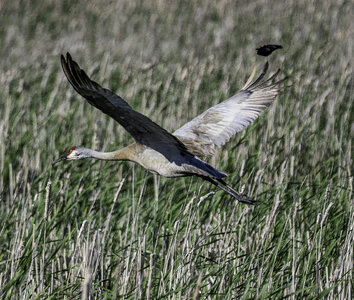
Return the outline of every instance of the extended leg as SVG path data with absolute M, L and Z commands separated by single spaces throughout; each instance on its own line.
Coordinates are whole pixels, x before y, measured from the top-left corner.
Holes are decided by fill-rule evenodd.
M 245 195 L 241 194 L 234 190 L 234 189 L 221 179 L 217 179 L 217 181 L 216 181 L 209 177 L 205 176 L 198 176 L 200 177 L 207 181 L 211 183 L 220 189 L 226 192 L 240 202 L 251 205 L 256 205 L 257 203 L 256 201 L 249 197 Z

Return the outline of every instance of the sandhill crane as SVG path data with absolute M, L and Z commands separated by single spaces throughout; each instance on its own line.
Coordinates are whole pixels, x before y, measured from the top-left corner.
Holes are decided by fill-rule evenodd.
M 142 114 L 133 110 L 131 106 L 119 96 L 90 79 L 87 75 L 72 58 L 68 52 L 66 58 L 62 54 L 61 61 L 63 70 L 68 80 L 75 90 L 91 104 L 114 119 L 131 134 L 135 142 L 126 147 L 113 152 L 100 152 L 81 147 L 73 147 L 66 153 L 53 162 L 53 164 L 63 160 L 75 160 L 87 158 L 93 158 L 103 160 L 127 160 L 137 163 L 152 173 L 167 177 L 196 176 L 208 181 L 229 194 L 239 201 L 248 204 L 255 204 L 254 200 L 236 191 L 222 179 L 228 176 L 223 172 L 214 168 L 197 156 L 212 156 L 216 150 L 225 144 L 234 134 L 250 124 L 273 102 L 279 92 L 279 84 L 287 78 L 275 82 L 275 78 L 279 73 L 280 69 L 268 79 L 263 80 L 268 68 L 268 63 L 266 63 L 262 73 L 256 80 L 252 82 L 255 72 L 255 68 L 246 84 L 236 95 L 210 108 L 171 134 Z

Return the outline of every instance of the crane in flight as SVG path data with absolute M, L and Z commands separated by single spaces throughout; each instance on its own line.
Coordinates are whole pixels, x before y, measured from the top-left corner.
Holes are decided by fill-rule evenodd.
M 178 129 L 172 134 L 167 131 L 142 114 L 136 111 L 124 100 L 119 96 L 90 79 L 87 75 L 72 58 L 68 52 L 65 58 L 62 54 L 61 61 L 63 70 L 72 87 L 91 104 L 112 118 L 125 128 L 133 136 L 135 142 L 121 149 L 111 152 L 101 152 L 81 147 L 71 147 L 68 152 L 58 158 L 52 164 L 65 160 L 76 160 L 88 158 L 93 158 L 103 160 L 130 161 L 137 163 L 152 173 L 167 177 L 197 176 L 213 184 L 239 201 L 248 204 L 257 204 L 254 200 L 247 196 L 238 192 L 223 180 L 227 174 L 211 166 L 200 158 L 214 155 L 217 149 L 224 145 L 233 135 L 249 125 L 273 102 L 279 92 L 279 86 L 286 78 L 276 81 L 279 70 L 267 79 L 263 79 L 268 69 L 268 63 L 265 64 L 263 71 L 257 79 L 252 82 L 255 72 L 255 68 L 244 87 L 236 94 L 230 98 L 210 108 Z

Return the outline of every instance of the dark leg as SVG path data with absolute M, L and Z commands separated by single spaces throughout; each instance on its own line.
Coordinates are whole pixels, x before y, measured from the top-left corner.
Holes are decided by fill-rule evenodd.
M 226 192 L 240 202 L 251 205 L 256 205 L 257 203 L 256 201 L 249 197 L 245 195 L 241 194 L 234 190 L 234 189 L 221 179 L 217 179 L 218 182 L 217 182 L 211 178 L 206 176 L 198 176 L 200 177 L 207 181 L 211 183 L 220 189 Z

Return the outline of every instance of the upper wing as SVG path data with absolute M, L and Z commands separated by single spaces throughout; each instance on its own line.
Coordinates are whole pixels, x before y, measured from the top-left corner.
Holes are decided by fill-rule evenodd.
M 179 159 L 180 155 L 191 155 L 187 151 L 185 145 L 175 137 L 145 116 L 133 110 L 129 104 L 120 97 L 109 90 L 102 87 L 97 83 L 91 80 L 87 75 L 71 57 L 67 52 L 67 58 L 61 55 L 61 62 L 63 70 L 68 80 L 75 90 L 82 96 L 92 105 L 111 117 L 119 123 L 132 135 L 136 142 L 147 146 L 161 153 L 170 161 L 180 164 Z
M 195 155 L 206 156 L 210 156 L 214 154 L 216 149 L 224 145 L 233 135 L 252 123 L 274 100 L 279 92 L 279 84 L 287 78 L 274 82 L 274 80 L 281 70 L 279 70 L 268 79 L 263 81 L 263 79 L 268 69 L 268 63 L 266 63 L 262 73 L 255 81 L 251 83 L 254 73 L 253 73 L 243 89 L 230 98 L 210 108 L 203 113 L 184 125 L 173 133 L 181 141 L 185 144 L 189 152 Z

